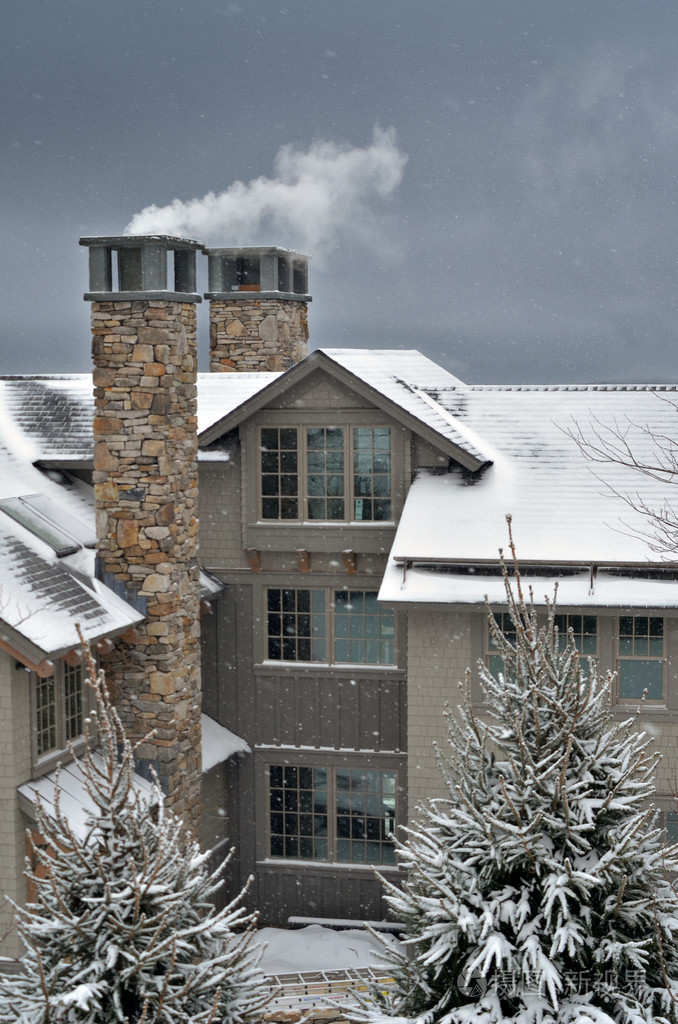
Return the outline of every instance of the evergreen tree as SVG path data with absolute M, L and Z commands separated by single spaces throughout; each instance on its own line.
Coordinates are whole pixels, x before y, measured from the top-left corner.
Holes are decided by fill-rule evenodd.
M 57 781 L 55 816 L 36 803 L 37 826 L 49 849 L 36 849 L 37 866 L 27 863 L 27 876 L 36 896 L 25 908 L 14 906 L 25 950 L 22 975 L 0 977 L 0 1020 L 34 1024 L 185 1024 L 238 1023 L 267 1000 L 257 954 L 250 943 L 255 918 L 241 907 L 242 894 L 223 910 L 215 910 L 214 899 L 221 884 L 220 871 L 210 875 L 206 867 L 207 858 L 166 806 L 157 784 L 149 797 L 134 788 L 134 750 L 109 699 L 102 673 L 97 676 L 90 658 L 90 683 L 97 699 L 93 720 L 100 748 L 93 750 L 89 738 L 81 763 L 86 790 L 95 809 L 88 814 L 84 835 L 74 833 L 60 805 Z
M 406 923 L 409 956 L 385 956 L 396 982 L 390 992 L 373 991 L 360 1016 L 373 1022 L 396 1018 L 422 1024 L 568 1024 L 634 1024 L 678 1020 L 678 897 L 669 879 L 676 876 L 678 860 L 664 845 L 651 800 L 656 762 L 648 737 L 636 731 L 633 720 L 614 722 L 609 711 L 610 678 L 600 678 L 594 660 L 583 670 L 572 634 L 559 637 L 552 604 L 547 610 L 547 622 L 540 625 L 532 600 L 525 601 L 511 537 L 515 578 L 502 566 L 515 641 L 508 640 L 490 615 L 491 634 L 505 666 L 496 679 L 482 663 L 477 669 L 488 712 L 480 719 L 471 704 L 468 673 L 461 707 L 448 713 L 449 746 L 438 762 L 449 795 L 420 807 L 420 821 L 398 845 L 399 861 L 409 877 L 402 891 L 384 882 L 393 917 Z

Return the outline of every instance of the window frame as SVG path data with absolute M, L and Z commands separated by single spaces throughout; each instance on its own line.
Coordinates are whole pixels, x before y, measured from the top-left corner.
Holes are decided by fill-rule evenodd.
M 302 666 L 307 669 L 339 669 L 382 670 L 391 671 L 398 668 L 398 613 L 396 607 L 378 602 L 378 590 L 357 582 L 351 585 L 310 581 L 304 586 L 297 580 L 286 586 L 275 580 L 263 583 L 261 599 L 262 615 L 261 657 L 260 664 L 266 667 L 286 665 Z M 313 660 L 274 658 L 270 656 L 270 640 L 278 635 L 269 633 L 269 614 L 278 614 L 277 609 L 269 609 L 269 593 L 277 590 L 294 592 L 309 591 L 309 608 L 312 609 L 314 593 L 324 593 L 324 607 L 322 612 L 309 610 L 300 614 L 322 615 L 325 623 L 325 634 L 317 639 L 324 641 L 326 660 Z M 390 613 L 392 637 L 384 636 L 381 630 L 377 638 L 342 636 L 337 635 L 337 621 L 343 613 L 337 611 L 336 594 L 351 594 L 373 595 L 377 601 L 379 625 L 383 625 L 383 616 Z M 367 642 L 372 640 L 381 647 L 389 642 L 392 646 L 392 661 L 337 661 L 337 643 L 343 641 L 350 643 L 354 640 Z M 314 642 L 312 626 L 308 639 L 312 649 Z M 296 617 L 299 613 L 296 609 L 287 613 Z M 298 645 L 299 637 L 295 633 L 294 643 Z M 349 622 L 353 617 L 349 614 Z
M 621 691 L 622 676 L 621 669 L 622 662 L 631 663 L 650 662 L 662 665 L 662 692 L 661 697 L 645 697 L 644 706 L 649 709 L 666 707 L 668 703 L 667 698 L 667 666 L 669 661 L 667 651 L 667 617 L 663 614 L 653 614 L 649 611 L 638 612 L 634 610 L 628 612 L 621 612 L 614 618 L 614 647 L 616 676 L 615 693 L 616 703 L 622 706 L 637 705 L 643 696 L 622 696 Z M 633 633 L 629 634 L 623 634 L 633 641 L 637 638 L 647 637 L 648 643 L 652 636 L 650 621 L 654 619 L 661 619 L 662 623 L 662 655 L 640 654 L 621 654 L 621 642 L 622 638 L 621 625 L 622 619 L 634 619 Z M 648 619 L 648 632 L 644 634 L 635 633 L 635 621 L 639 619 Z
M 266 471 L 260 457 L 257 472 L 257 522 L 266 525 L 274 524 L 321 525 L 352 525 L 377 524 L 390 525 L 394 524 L 393 469 L 394 430 L 391 424 L 362 422 L 360 418 L 358 422 L 304 423 L 260 423 L 257 427 L 258 452 L 268 451 L 289 452 L 296 451 L 296 471 L 286 474 L 296 478 L 296 494 L 285 496 L 282 491 L 264 493 L 264 476 L 283 478 L 281 469 Z M 364 447 L 357 444 L 356 433 L 361 430 L 374 432 L 381 429 L 389 432 L 388 462 L 388 474 L 378 473 L 372 468 L 369 474 L 356 472 L 355 457 L 361 451 L 379 452 L 374 445 Z M 335 467 L 333 472 L 311 469 L 309 463 L 313 452 L 329 453 L 333 447 L 326 445 L 315 448 L 309 443 L 308 431 L 327 431 L 340 429 L 343 433 L 342 445 L 337 447 L 342 456 L 342 468 Z M 362 475 L 375 476 L 388 475 L 390 482 L 388 496 L 375 496 L 373 490 L 367 495 L 357 495 L 356 479 Z M 356 503 L 361 500 L 372 501 L 388 501 L 390 514 L 382 518 L 355 518 Z M 309 482 L 313 477 L 333 477 L 343 478 L 343 490 L 334 495 L 326 490 L 316 495 L 311 493 Z M 342 501 L 345 514 L 335 517 L 318 517 L 310 515 L 310 505 L 314 500 L 326 503 Z M 278 431 L 281 435 L 292 430 L 296 432 L 296 448 L 284 447 L 281 436 L 277 448 L 264 449 L 263 432 Z M 297 516 L 264 516 L 263 505 L 266 500 L 277 501 L 279 508 L 284 502 L 297 501 Z
M 44 678 L 31 671 L 30 676 L 31 744 L 32 754 L 33 778 L 37 777 L 51 770 L 69 754 L 69 746 L 77 754 L 83 750 L 85 745 L 85 721 L 92 706 L 91 692 L 87 682 L 86 666 L 82 663 L 71 665 L 62 660 L 56 663 L 53 674 Z M 40 707 L 38 700 L 39 690 L 48 685 L 50 679 L 54 680 L 54 699 L 50 706 L 54 708 L 54 721 L 55 745 L 41 752 L 40 745 L 40 731 L 38 718 Z M 79 671 L 80 675 L 80 686 L 76 701 L 79 706 L 78 714 L 81 720 L 82 731 L 74 735 L 70 735 L 69 721 L 72 717 L 73 693 L 69 693 L 68 686 L 69 677 Z
M 390 419 L 377 409 L 317 410 L 265 409 L 240 429 L 244 455 L 241 461 L 241 491 L 243 534 L 243 547 L 256 550 L 287 551 L 311 547 L 316 553 L 334 553 L 353 547 L 366 554 L 382 552 L 391 545 L 402 509 L 410 467 L 410 433 L 402 424 Z M 328 425 L 331 416 L 331 426 L 388 427 L 391 432 L 391 520 L 336 520 L 260 519 L 261 488 L 260 429 L 267 426 L 303 428 Z
M 336 773 L 341 770 L 392 772 L 395 776 L 393 834 L 406 822 L 407 805 L 406 782 L 406 762 L 404 756 L 366 754 L 353 751 L 337 751 L 328 756 L 319 751 L 301 751 L 297 748 L 279 747 L 255 750 L 257 761 L 257 808 L 261 809 L 257 817 L 257 866 L 289 872 L 291 865 L 303 865 L 305 871 L 330 871 L 364 872 L 366 877 L 372 877 L 375 866 L 381 872 L 396 873 L 400 870 L 396 862 L 340 861 L 336 857 L 337 830 Z M 281 765 L 285 767 L 309 768 L 326 770 L 328 778 L 328 793 L 332 793 L 332 803 L 328 797 L 328 859 L 276 856 L 271 854 L 270 768 Z

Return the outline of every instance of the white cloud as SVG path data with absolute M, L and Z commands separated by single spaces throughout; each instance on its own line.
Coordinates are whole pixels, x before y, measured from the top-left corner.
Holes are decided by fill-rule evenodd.
M 259 177 L 248 182 L 236 181 L 224 191 L 185 201 L 177 198 L 165 206 L 150 205 L 135 216 L 125 229 L 128 234 L 161 233 L 192 237 L 219 245 L 278 244 L 309 251 L 319 257 L 334 245 L 339 235 L 349 235 L 367 244 L 377 244 L 380 236 L 378 212 L 401 182 L 407 157 L 398 147 L 395 130 L 375 128 L 371 144 L 361 148 L 325 141 L 316 141 L 306 150 L 290 145 L 283 146 L 275 156 L 273 177 Z

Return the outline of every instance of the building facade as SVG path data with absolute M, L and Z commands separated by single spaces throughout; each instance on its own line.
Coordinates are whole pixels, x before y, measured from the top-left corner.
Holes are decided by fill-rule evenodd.
M 80 744 L 86 707 L 75 620 L 113 675 L 129 727 L 140 735 L 154 726 L 156 736 L 139 763 L 140 775 L 158 769 L 174 806 L 196 823 L 216 862 L 236 846 L 229 887 L 233 893 L 253 874 L 250 898 L 265 924 L 283 924 L 291 917 L 380 920 L 386 912 L 375 871 L 398 880 L 391 836 L 416 815 L 417 802 L 441 794 L 433 743 L 445 740 L 443 708 L 456 706 L 465 669 L 480 660 L 497 669 L 488 633 L 485 597 L 509 634 L 498 553 L 507 544 L 506 515 L 512 514 L 519 558 L 541 614 L 558 586 L 559 626 L 572 631 L 583 655 L 609 671 L 613 715 L 634 715 L 646 690 L 640 720 L 664 753 L 658 775 L 658 803 L 670 835 L 675 831 L 675 749 L 678 742 L 678 562 L 653 548 L 632 497 L 639 491 L 651 508 L 672 500 L 669 489 L 622 466 L 589 464 L 573 434 L 624 424 L 630 443 L 647 456 L 654 435 L 671 434 L 674 388 L 644 386 L 470 387 L 415 351 L 317 350 L 306 356 L 307 259 L 278 248 L 206 250 L 210 265 L 211 373 L 195 375 L 193 316 L 197 242 L 155 237 L 88 239 L 94 346 L 94 389 L 90 375 L 3 378 L 1 396 L 12 428 L 2 440 L 0 699 L 5 730 L 0 875 L 6 893 L 21 899 L 24 832 L 37 794 L 53 800 L 55 764 Z M 74 818 L 86 813 L 67 777 Z M 4 955 L 15 955 L 16 940 L 10 932 Z M 175 288 L 167 288 L 170 257 Z

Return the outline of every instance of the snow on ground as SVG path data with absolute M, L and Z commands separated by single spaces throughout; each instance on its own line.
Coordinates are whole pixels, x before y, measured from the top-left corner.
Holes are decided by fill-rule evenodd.
M 360 929 L 334 930 L 318 925 L 311 925 L 298 929 L 261 928 L 258 932 L 257 941 L 266 946 L 260 966 L 265 974 L 283 974 L 317 970 L 336 970 L 379 965 L 378 947 L 380 943 L 368 931 Z M 383 938 L 390 944 L 399 945 L 398 940 L 389 934 Z

